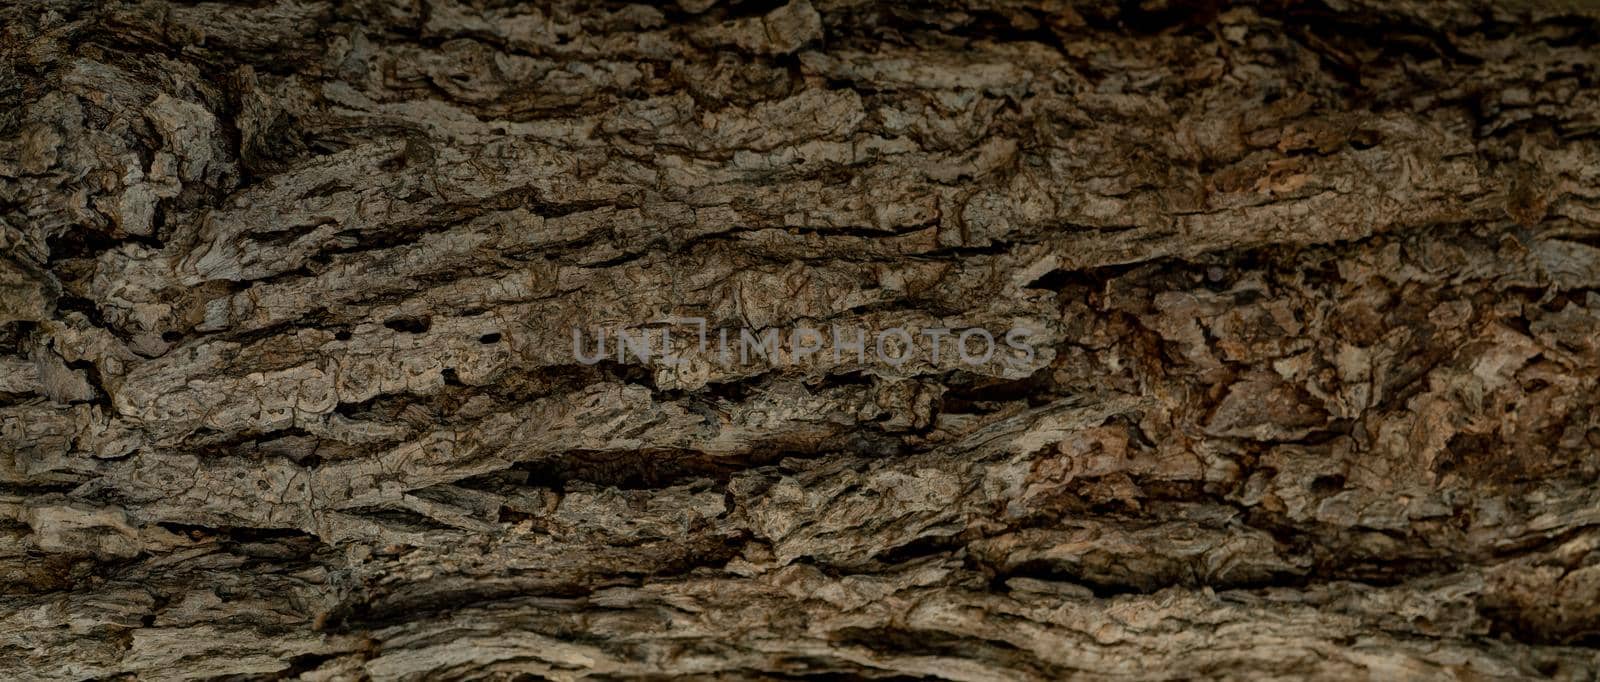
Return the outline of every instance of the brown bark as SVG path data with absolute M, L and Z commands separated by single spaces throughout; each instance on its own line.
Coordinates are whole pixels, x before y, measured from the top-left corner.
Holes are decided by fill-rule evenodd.
M 1600 247 L 1600 12 L 1593 3 L 1353 0 L 1243 4 L 1002 0 L 908 4 L 870 0 L 681 0 L 674 6 L 424 0 L 97 3 L 43 0 L 0 7 L 0 671 L 6 679 L 405 679 L 866 676 L 973 680 L 1132 677 L 1592 678 L 1600 669 Z M 672 316 L 702 318 L 716 332 L 857 329 L 1030 329 L 1029 349 L 974 363 L 920 335 L 905 364 L 833 351 L 725 363 L 674 335 L 684 361 L 575 358 L 571 329 L 640 332 Z

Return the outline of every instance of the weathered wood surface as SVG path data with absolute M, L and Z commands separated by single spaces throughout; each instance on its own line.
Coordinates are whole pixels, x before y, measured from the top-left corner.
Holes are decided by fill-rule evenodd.
M 1034 0 L 607 3 L 21 1 L 0 9 L 0 668 L 5 679 L 379 679 L 892 676 L 973 680 L 1126 677 L 1593 677 L 1600 640 L 1600 12 L 1592 2 L 1271 1 L 1241 5 Z M 801 362 L 575 362 L 570 328 L 636 329 L 664 316 L 704 316 L 715 329 L 1027 327 L 1038 330 L 1034 360 L 965 364 L 950 345 L 901 365 L 822 352 Z

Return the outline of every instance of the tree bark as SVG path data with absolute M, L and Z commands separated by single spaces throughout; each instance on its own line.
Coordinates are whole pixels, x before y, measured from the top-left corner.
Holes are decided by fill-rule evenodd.
M 674 5 L 408 0 L 226 2 L 29 0 L 0 14 L 0 672 L 14 680 L 226 678 L 328 680 L 863 677 L 956 679 L 1358 677 L 1592 679 L 1600 670 L 1600 47 L 1600 8 L 1590 2 L 1356 0 L 1216 2 L 680 0 Z M 695 344 L 688 318 L 717 334 L 777 334 L 779 352 L 731 361 Z M 666 332 L 674 356 L 616 354 L 618 335 Z M 990 332 L 1000 350 L 974 363 L 958 333 Z M 573 331 L 613 340 L 606 360 L 582 360 Z M 880 356 L 874 339 L 908 329 L 913 344 Z M 816 353 L 796 333 L 820 330 Z

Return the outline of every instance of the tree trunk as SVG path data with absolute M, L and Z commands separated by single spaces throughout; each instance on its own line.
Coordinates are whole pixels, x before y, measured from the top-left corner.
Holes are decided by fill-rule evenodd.
M 884 0 L 679 0 L 676 5 L 410 0 L 232 2 L 28 0 L 0 15 L 0 678 L 25 680 L 202 678 L 330 680 L 875 677 L 960 679 L 1296 677 L 1407 679 L 1600 675 L 1600 8 L 1591 2 L 1352 0 L 1250 3 L 975 0 L 906 4 Z

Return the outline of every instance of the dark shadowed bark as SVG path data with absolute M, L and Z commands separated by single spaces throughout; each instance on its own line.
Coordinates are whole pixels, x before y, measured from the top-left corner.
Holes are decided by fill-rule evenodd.
M 26 680 L 211 678 L 332 680 L 879 677 L 971 680 L 1232 677 L 1593 678 L 1600 657 L 1600 7 L 1591 2 L 1346 0 L 1253 2 L 682 0 L 675 4 L 265 0 L 247 2 L 22 0 L 0 11 L 0 678 Z M 717 339 L 777 338 L 777 353 L 727 359 Z M 616 353 L 619 336 L 670 342 L 673 356 Z M 611 351 L 597 363 L 575 355 L 573 329 Z

